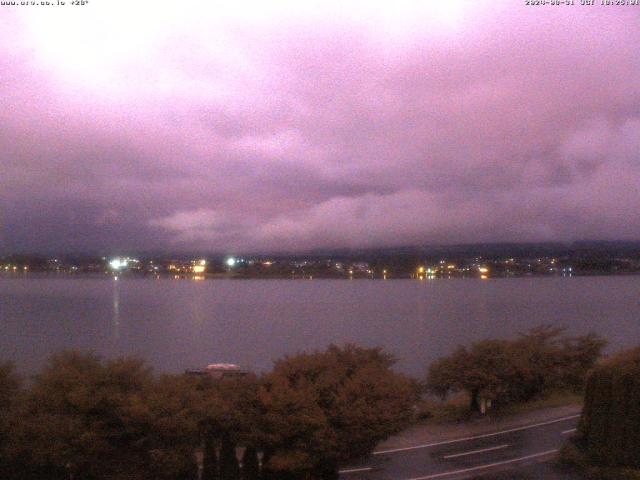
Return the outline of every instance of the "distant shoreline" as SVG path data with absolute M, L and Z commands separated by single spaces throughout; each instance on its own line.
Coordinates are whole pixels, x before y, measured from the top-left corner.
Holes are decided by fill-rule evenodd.
M 303 275 L 283 276 L 255 276 L 245 275 L 213 274 L 192 275 L 184 274 L 177 275 L 165 274 L 122 273 L 117 275 L 110 273 L 76 272 L 0 272 L 0 278 L 6 279 L 45 278 L 73 278 L 80 279 L 84 278 L 99 279 L 122 279 L 181 280 L 201 281 L 208 280 L 296 280 L 304 281 L 317 280 L 332 280 L 349 281 L 358 280 L 389 281 L 396 280 L 426 282 L 460 279 L 485 281 L 499 279 L 548 278 L 605 277 L 638 276 L 640 272 L 601 272 L 597 271 L 566 274 L 546 274 L 538 273 L 503 275 L 494 275 L 486 278 L 470 275 L 443 276 L 426 279 L 419 279 L 406 276 L 391 276 L 384 278 L 377 276 L 355 276 L 351 278 L 344 276 Z

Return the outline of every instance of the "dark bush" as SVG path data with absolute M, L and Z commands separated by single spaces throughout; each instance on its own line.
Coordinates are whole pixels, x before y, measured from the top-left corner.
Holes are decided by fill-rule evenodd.
M 587 381 L 584 409 L 580 425 L 580 442 L 591 462 L 599 466 L 640 468 L 640 347 L 630 351 L 622 353 L 612 358 L 594 370 Z
M 65 352 L 52 356 L 28 388 L 22 390 L 11 366 L 0 364 L 0 480 L 61 480 L 73 477 L 84 480 L 179 480 L 196 478 L 198 463 L 202 458 L 202 479 L 216 480 L 219 470 L 226 480 L 241 477 L 235 447 L 246 447 L 242 475 L 245 480 L 255 479 L 259 471 L 257 450 L 264 452 L 263 479 L 337 479 L 337 463 L 351 456 L 369 453 L 379 441 L 407 424 L 412 417 L 418 390 L 414 382 L 391 369 L 394 359 L 378 349 L 330 346 L 326 351 L 288 357 L 276 362 L 273 372 L 261 378 L 251 375 L 223 380 L 185 375 L 155 376 L 143 362 L 135 359 L 104 360 L 92 354 Z
M 481 399 L 490 400 L 497 406 L 532 400 L 549 394 L 554 390 L 581 390 L 584 386 L 587 373 L 597 360 L 606 342 L 597 335 L 591 334 L 579 337 L 563 337 L 561 329 L 542 326 L 533 329 L 515 340 L 485 340 L 473 343 L 470 347 L 460 347 L 450 355 L 439 359 L 430 366 L 427 379 L 427 387 L 430 392 L 444 398 L 450 393 L 465 391 L 469 393 L 471 410 L 479 410 Z

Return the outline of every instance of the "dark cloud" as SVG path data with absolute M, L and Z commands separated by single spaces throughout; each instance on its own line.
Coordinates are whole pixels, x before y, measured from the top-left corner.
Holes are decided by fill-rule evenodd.
M 429 6 L 414 2 L 374 2 L 368 7 L 309 7 L 251 2 L 219 12 L 204 4 L 187 12 L 169 4 L 131 12 L 129 21 L 118 20 L 118 5 L 89 8 L 49 21 L 38 10 L 14 8 L 0 23 L 0 100 L 0 189 L 2 200 L 0 247 L 4 250 L 301 249 L 325 247 L 474 242 L 640 238 L 640 99 L 639 74 L 640 9 L 595 7 L 530 8 L 511 2 L 453 2 L 448 6 Z M 115 28 L 111 42 L 101 36 L 104 28 Z

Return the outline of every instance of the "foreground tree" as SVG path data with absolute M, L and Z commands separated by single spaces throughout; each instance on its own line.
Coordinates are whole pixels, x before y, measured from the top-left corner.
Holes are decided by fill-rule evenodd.
M 585 378 L 589 370 L 594 365 L 606 343 L 603 339 L 594 334 L 578 337 L 562 337 L 562 329 L 543 326 L 535 328 L 516 340 L 486 340 L 474 343 L 469 347 L 460 347 L 453 353 L 434 362 L 428 370 L 427 387 L 430 392 L 445 397 L 452 392 L 465 391 L 469 394 L 471 410 L 480 411 L 481 400 L 489 400 L 498 405 L 526 401 L 545 395 L 556 389 L 567 389 L 578 390 L 584 387 Z
M 464 390 L 469 394 L 470 402 L 470 408 L 475 411 L 480 410 L 480 399 L 489 399 L 498 404 L 511 402 L 515 394 L 516 387 L 522 367 L 520 359 L 515 355 L 511 344 L 507 341 L 488 340 L 474 343 L 470 349 L 461 346 L 451 355 L 438 360 L 431 365 L 429 369 L 427 384 L 430 391 L 444 398 L 450 393 Z
M 369 453 L 378 442 L 407 425 L 411 418 L 417 397 L 417 387 L 409 379 L 391 370 L 395 359 L 378 349 L 367 349 L 349 345 L 343 348 L 332 346 L 326 351 L 292 356 L 276 362 L 273 372 L 267 376 L 258 394 L 263 410 L 261 425 L 268 448 L 268 468 L 277 472 L 294 472 L 294 479 L 305 475 L 317 478 L 333 478 L 336 474 L 338 462 Z
M 8 363 L 0 364 L 0 478 L 7 478 L 15 464 L 14 452 L 12 452 L 11 445 L 12 432 L 17 410 L 18 400 L 21 393 L 21 383 L 19 378 L 14 371 L 13 365 Z
M 151 382 L 150 372 L 140 361 L 131 359 L 114 360 L 105 365 L 95 355 L 65 352 L 53 357 L 40 375 L 35 378 L 35 382 L 20 413 L 20 424 L 14 439 L 15 447 L 31 475 L 49 478 L 68 478 L 72 475 L 82 478 L 117 478 L 125 475 L 131 478 L 143 478 L 147 456 L 144 446 L 149 418 L 143 399 Z
M 578 444 L 587 455 L 589 462 L 595 465 L 605 467 L 628 467 L 640 469 L 640 347 L 613 357 L 594 370 L 587 382 L 584 408 L 579 428 Z M 636 474 L 640 477 L 640 470 Z
M 236 456 L 235 448 L 239 446 L 247 447 L 244 459 L 243 477 L 247 480 L 253 480 L 254 470 L 256 448 L 264 443 L 262 435 L 258 428 L 260 411 L 257 395 L 259 381 L 254 375 L 250 374 L 245 376 L 218 380 L 205 378 L 198 381 L 203 401 L 200 424 L 202 445 L 205 451 L 206 472 L 210 478 L 215 478 L 214 468 L 219 468 L 223 478 L 231 480 L 239 478 L 239 466 Z M 216 446 L 220 455 L 219 466 L 216 457 Z
M 144 447 L 148 453 L 146 469 L 150 478 L 163 479 L 193 479 L 196 475 L 195 451 L 201 444 L 202 422 L 205 408 L 203 396 L 199 389 L 197 380 L 183 375 L 164 375 L 148 391 L 145 397 L 145 415 L 148 419 Z
M 260 378 L 249 375 L 241 378 L 221 379 L 168 374 L 157 379 L 141 361 L 134 359 L 103 360 L 92 354 L 65 352 L 52 357 L 28 389 L 22 392 L 10 367 L 0 366 L 0 456 L 3 480 L 66 479 L 100 480 L 193 479 L 198 474 L 196 458 L 203 461 L 202 479 L 216 480 L 220 471 L 226 480 L 238 478 L 237 446 L 245 446 L 243 479 L 250 480 L 258 477 L 258 450 L 265 452 L 263 477 L 281 480 L 304 478 L 335 478 L 339 461 L 370 452 L 377 442 L 406 425 L 411 418 L 418 391 L 413 382 L 391 370 L 394 360 L 379 350 L 348 346 L 344 348 L 331 347 L 325 352 L 298 355 L 278 361 L 272 373 Z
M 590 371 L 600 357 L 607 342 L 601 337 L 596 334 L 592 333 L 584 336 L 572 338 L 564 338 L 561 340 L 562 346 L 560 353 L 561 357 L 559 374 L 560 384 L 576 391 L 584 389 Z

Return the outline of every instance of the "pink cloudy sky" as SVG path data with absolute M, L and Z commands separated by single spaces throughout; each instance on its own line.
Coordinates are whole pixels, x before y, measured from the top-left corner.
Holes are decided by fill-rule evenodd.
M 89 6 L 0 6 L 0 252 L 34 250 L 194 250 L 239 251 L 507 241 L 564 241 L 588 239 L 640 239 L 640 6 L 524 6 L 522 1 L 251 2 L 90 0 Z

